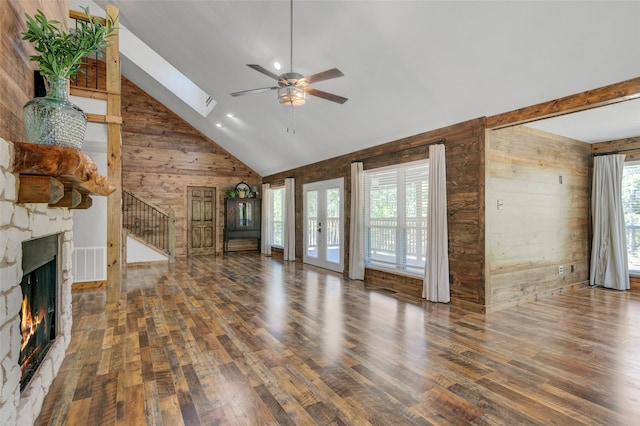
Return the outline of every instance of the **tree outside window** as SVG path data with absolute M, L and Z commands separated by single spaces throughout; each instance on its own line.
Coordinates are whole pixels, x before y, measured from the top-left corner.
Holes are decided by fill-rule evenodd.
M 272 237 L 271 235 L 272 246 L 280 248 L 284 248 L 284 186 L 279 188 L 271 189 L 272 197 L 271 196 L 272 204 Z
M 426 246 L 426 230 L 428 207 L 428 160 L 364 171 L 365 172 L 365 266 L 386 269 L 420 275 L 424 274 Z
M 622 199 L 626 230 L 629 269 L 631 272 L 640 273 L 640 163 L 629 163 L 624 166 L 622 185 Z

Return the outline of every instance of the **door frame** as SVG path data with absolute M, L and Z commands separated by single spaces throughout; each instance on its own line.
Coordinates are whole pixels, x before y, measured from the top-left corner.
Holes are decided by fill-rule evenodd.
M 213 220 L 213 228 L 212 232 L 213 244 L 213 251 L 210 255 L 214 255 L 217 253 L 218 241 L 218 212 L 218 204 L 217 187 L 210 186 L 188 185 L 186 188 L 185 199 L 186 221 L 185 229 L 186 235 L 185 239 L 187 256 L 192 256 L 191 237 L 191 220 L 192 212 L 190 204 L 190 191 L 193 189 L 212 190 L 213 194 L 213 204 L 212 208 Z
M 344 270 L 345 237 L 344 232 L 345 226 L 345 202 L 344 177 L 331 179 L 303 184 L 302 192 L 303 204 L 303 222 L 302 226 L 303 236 L 303 262 L 323 268 L 342 273 Z M 318 217 L 326 222 L 326 199 L 321 212 L 321 202 L 325 197 L 320 195 L 320 191 L 324 191 L 338 187 L 340 199 L 339 213 L 340 213 L 338 226 L 340 238 L 339 245 L 339 263 L 332 262 L 326 259 L 326 252 L 321 254 L 321 250 L 320 238 L 318 238 L 318 258 L 307 257 L 307 245 L 309 234 L 308 226 L 307 191 L 314 190 L 318 190 Z M 321 233 L 323 237 L 327 235 L 327 232 Z M 326 226 L 320 228 L 327 230 Z

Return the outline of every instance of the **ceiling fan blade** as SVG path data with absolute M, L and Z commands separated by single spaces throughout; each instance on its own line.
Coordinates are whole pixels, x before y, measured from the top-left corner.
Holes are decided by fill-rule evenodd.
M 276 80 L 280 80 L 280 76 L 277 75 L 263 67 L 259 65 L 253 64 L 247 64 L 247 66 L 274 79 Z
M 274 87 L 269 87 L 254 89 L 236 92 L 230 93 L 230 95 L 235 97 L 243 95 L 253 94 L 265 92 L 273 90 L 280 88 L 276 86 Z
M 344 76 L 342 72 L 336 68 L 332 68 L 334 69 L 327 70 L 310 76 L 305 78 L 308 84 L 312 84 L 316 82 L 322 81 L 339 77 Z
M 344 97 L 323 91 L 308 87 L 304 90 L 308 94 L 328 100 L 337 103 L 343 104 L 349 99 Z

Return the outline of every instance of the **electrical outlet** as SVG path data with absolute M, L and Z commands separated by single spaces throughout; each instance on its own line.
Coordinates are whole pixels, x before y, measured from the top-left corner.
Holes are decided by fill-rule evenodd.
M 558 268 L 558 274 L 560 275 L 564 274 L 564 265 L 559 265 Z

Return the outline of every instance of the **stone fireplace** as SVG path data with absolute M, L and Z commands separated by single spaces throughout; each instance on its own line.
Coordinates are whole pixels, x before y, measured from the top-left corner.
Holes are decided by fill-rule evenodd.
M 72 211 L 66 208 L 50 208 L 47 204 L 35 203 L 17 204 L 18 182 L 12 169 L 14 162 L 13 145 L 0 138 L 0 363 L 0 418 L 3 424 L 32 425 L 40 412 L 43 401 L 61 365 L 71 338 L 72 315 L 71 308 L 72 264 L 73 241 L 72 236 Z M 22 278 L 23 242 L 50 236 L 56 236 L 57 287 L 56 292 L 55 339 L 51 343 L 24 389 L 20 390 L 21 373 L 20 358 L 22 337 L 20 320 L 23 295 L 21 284 Z
M 59 276 L 58 254 L 60 250 L 59 241 L 59 233 L 49 236 L 22 242 L 22 277 L 21 284 L 22 300 L 20 314 L 21 348 L 19 361 L 21 369 L 20 390 L 24 390 L 37 371 L 46 354 L 57 336 L 56 326 L 58 322 L 58 289 Z

